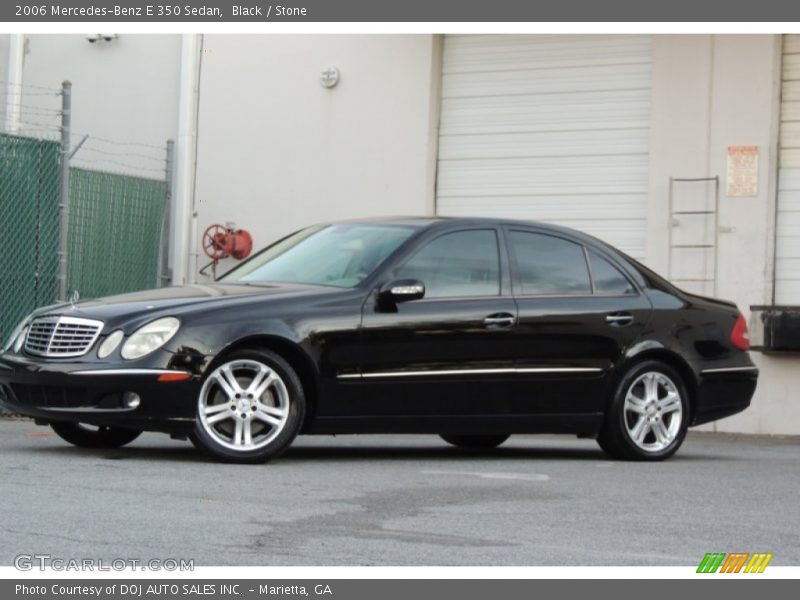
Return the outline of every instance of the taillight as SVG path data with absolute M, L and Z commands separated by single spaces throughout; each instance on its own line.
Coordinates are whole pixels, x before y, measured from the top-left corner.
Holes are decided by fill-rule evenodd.
M 730 340 L 733 346 L 740 350 L 745 351 L 749 350 L 750 343 L 746 320 L 743 315 L 740 314 L 737 319 L 731 333 Z

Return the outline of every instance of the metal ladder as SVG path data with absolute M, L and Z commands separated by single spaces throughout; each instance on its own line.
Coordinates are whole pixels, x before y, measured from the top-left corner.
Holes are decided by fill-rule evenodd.
M 718 216 L 720 185 L 720 180 L 719 176 L 699 178 L 683 178 L 669 177 L 669 221 L 668 234 L 669 242 L 668 275 L 669 280 L 677 285 L 688 284 L 693 288 L 703 288 L 700 290 L 687 290 L 709 295 L 715 295 L 717 283 L 718 249 L 717 239 L 718 231 Z M 703 210 L 675 210 L 675 185 L 707 183 L 713 183 L 714 187 L 713 206 L 709 210 L 707 198 L 704 198 Z M 684 277 L 676 275 L 676 250 L 682 249 L 698 249 L 703 250 L 703 268 L 701 277 Z M 675 230 L 683 224 L 681 217 L 689 216 L 703 217 L 702 230 L 703 240 L 682 240 L 680 244 L 675 242 Z M 708 238 L 708 223 L 706 219 L 713 219 L 713 227 L 710 241 Z M 711 252 L 713 265 L 709 270 L 707 252 Z

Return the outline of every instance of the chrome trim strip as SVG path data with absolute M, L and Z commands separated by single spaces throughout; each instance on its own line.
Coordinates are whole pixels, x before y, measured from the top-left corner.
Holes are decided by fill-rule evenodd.
M 337 375 L 337 379 L 366 379 L 396 377 L 417 377 L 451 375 L 502 374 L 537 373 L 593 373 L 602 372 L 603 368 L 575 367 L 532 367 L 530 368 L 503 368 L 469 369 L 433 370 L 415 371 L 400 371 L 344 374 Z
M 130 368 L 116 369 L 93 369 L 73 371 L 69 375 L 84 375 L 91 376 L 114 375 L 149 375 L 172 374 L 191 374 L 187 371 L 167 369 Z
M 732 372 L 758 371 L 758 366 L 743 366 L 741 367 L 734 367 L 714 368 L 700 370 L 702 374 Z
M 515 372 L 515 368 L 498 368 L 492 369 L 467 369 L 461 370 L 457 369 L 449 370 L 404 371 L 362 373 L 361 377 L 367 379 L 373 378 L 394 377 L 413 377 L 437 375 L 462 375 L 466 374 L 470 375 L 481 374 L 506 374 Z
M 560 372 L 571 372 L 576 373 L 580 372 L 591 373 L 602 372 L 603 368 L 586 367 L 582 368 L 578 367 L 551 368 L 547 367 L 539 367 L 537 368 L 518 368 L 514 370 L 519 373 L 537 373 Z

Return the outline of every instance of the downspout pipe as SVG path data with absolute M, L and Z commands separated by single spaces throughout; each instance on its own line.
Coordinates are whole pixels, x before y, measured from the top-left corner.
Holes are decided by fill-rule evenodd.
M 197 132 L 197 115 L 199 95 L 200 40 L 199 34 L 182 34 L 178 115 L 178 129 L 175 143 L 174 176 L 171 213 L 172 233 L 170 258 L 172 273 L 172 285 L 184 285 L 194 280 L 194 275 L 190 270 L 190 255 L 192 251 L 192 230 L 194 198 L 194 178 Z

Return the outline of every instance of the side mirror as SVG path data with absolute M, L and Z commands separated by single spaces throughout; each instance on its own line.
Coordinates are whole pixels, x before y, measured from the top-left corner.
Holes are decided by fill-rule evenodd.
M 390 282 L 381 287 L 379 295 L 381 299 L 394 302 L 395 303 L 416 300 L 423 298 L 425 294 L 425 287 L 423 282 L 415 279 L 397 279 Z

